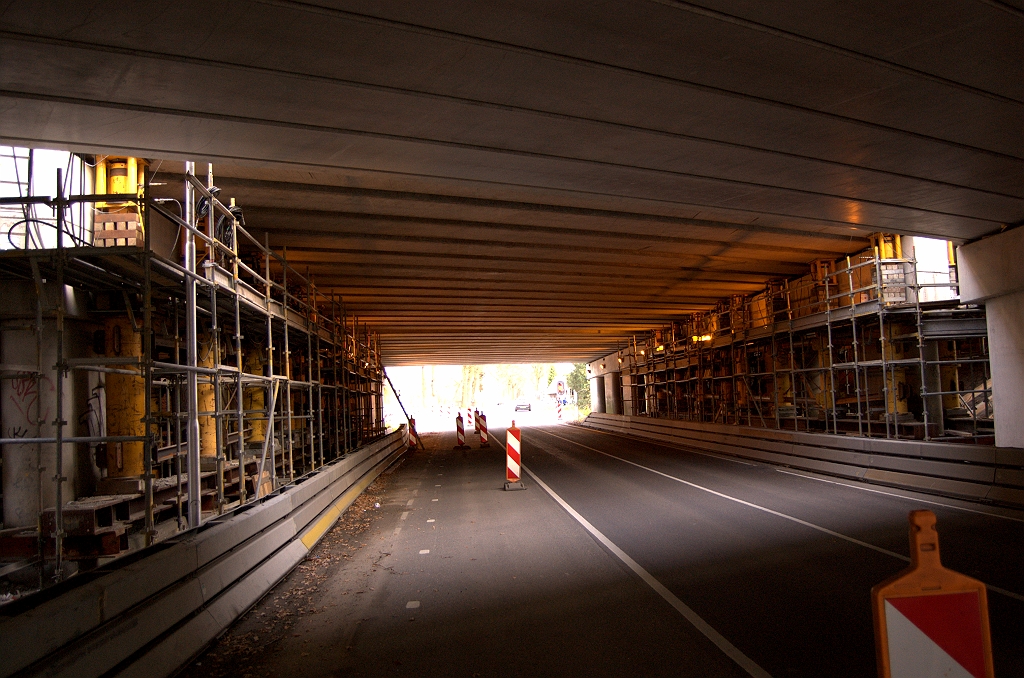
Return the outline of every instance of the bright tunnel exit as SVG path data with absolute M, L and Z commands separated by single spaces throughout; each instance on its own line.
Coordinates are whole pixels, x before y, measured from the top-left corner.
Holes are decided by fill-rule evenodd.
M 528 364 L 449 365 L 430 365 L 390 367 L 386 371 L 398 396 L 389 387 L 385 388 L 384 403 L 385 424 L 392 429 L 406 421 L 398 397 L 409 416 L 415 418 L 418 432 L 450 431 L 455 429 L 456 413 L 477 410 L 485 413 L 492 428 L 508 426 L 514 419 L 520 426 L 547 425 L 584 419 L 590 412 L 590 395 L 585 363 L 534 363 Z

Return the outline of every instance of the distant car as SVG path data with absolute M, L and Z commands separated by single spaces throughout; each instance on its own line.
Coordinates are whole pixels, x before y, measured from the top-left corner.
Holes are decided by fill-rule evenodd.
M 516 412 L 521 411 L 532 411 L 531 403 L 526 401 L 518 401 L 516 404 L 514 409 Z

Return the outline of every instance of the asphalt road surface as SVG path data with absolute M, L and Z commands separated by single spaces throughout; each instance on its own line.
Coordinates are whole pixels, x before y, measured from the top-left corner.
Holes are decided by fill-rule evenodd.
M 494 430 L 491 448 L 453 451 L 454 435 L 427 435 L 427 450 L 410 455 L 388 478 L 379 509 L 369 510 L 362 547 L 337 557 L 338 538 L 327 540 L 319 555 L 338 564 L 312 586 L 292 576 L 226 635 L 243 633 L 284 598 L 302 594 L 313 612 L 261 647 L 252 675 L 351 676 L 679 676 L 865 677 L 876 675 L 869 588 L 907 566 L 907 513 L 923 507 L 937 513 L 943 564 L 988 583 L 996 676 L 1024 676 L 1024 594 L 1024 515 L 1019 512 L 846 481 L 569 426 L 549 426 L 522 430 L 526 492 L 503 492 L 505 430 Z M 192 665 L 189 675 L 202 675 L 201 665 Z

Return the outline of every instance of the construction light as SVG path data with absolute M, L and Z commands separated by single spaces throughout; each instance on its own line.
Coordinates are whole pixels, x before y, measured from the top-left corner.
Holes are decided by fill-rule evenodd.
M 645 352 L 645 350 L 641 350 L 640 353 L 642 355 L 646 355 Z
M 713 338 L 708 334 L 703 336 L 693 335 L 691 340 L 696 343 L 696 342 L 709 341 Z
M 623 361 L 624 360 L 620 357 L 618 357 L 617 360 L 620 365 Z
M 657 345 L 656 351 L 664 351 L 664 345 L 659 345 L 658 347 Z

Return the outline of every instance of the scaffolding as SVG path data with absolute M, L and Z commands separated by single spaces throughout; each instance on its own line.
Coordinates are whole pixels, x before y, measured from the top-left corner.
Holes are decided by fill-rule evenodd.
M 624 411 L 628 414 L 757 427 L 896 439 L 955 440 L 991 443 L 994 436 L 992 389 L 984 308 L 959 304 L 953 255 L 946 281 L 929 282 L 913 257 L 903 257 L 898 236 L 879 235 L 876 246 L 855 256 L 814 262 L 810 274 L 796 280 L 771 280 L 761 293 L 722 300 L 713 311 L 694 315 L 634 341 L 616 357 L 622 362 Z
M 0 253 L 0 291 L 27 284 L 34 290 L 35 320 L 12 327 L 34 335 L 37 346 L 35 364 L 0 364 L 0 378 L 8 384 L 23 383 L 39 396 L 43 380 L 53 380 L 53 419 L 35 402 L 34 430 L 0 433 L 5 458 L 35 449 L 41 467 L 52 467 L 53 504 L 33 507 L 39 523 L 0 531 L 0 560 L 28 562 L 54 565 L 54 579 L 61 578 L 66 560 L 87 568 L 136 544 L 143 545 L 262 497 L 383 435 L 383 375 L 378 336 L 348 313 L 341 298 L 318 289 L 312 278 L 289 265 L 285 251 L 277 252 L 247 231 L 240 207 L 218 201 L 211 165 L 204 183 L 186 163 L 181 199 L 152 198 L 144 160 L 96 159 L 98 192 L 66 196 L 59 170 L 56 196 L 23 195 L 0 200 L 4 208 L 24 217 L 10 225 L 12 249 Z M 69 457 L 94 459 L 101 475 L 89 497 L 80 496 L 62 468 Z M 86 412 L 68 412 L 69 389 L 82 390 L 78 374 L 90 374 Z M 173 244 L 164 254 L 153 251 L 154 232 L 174 234 Z M 88 211 L 89 228 L 71 224 L 68 214 Z M 115 185 L 107 172 L 129 177 L 127 183 Z M 44 208 L 53 210 L 53 218 L 28 216 Z M 53 245 L 35 234 L 50 229 Z M 75 341 L 67 343 L 73 325 Z

